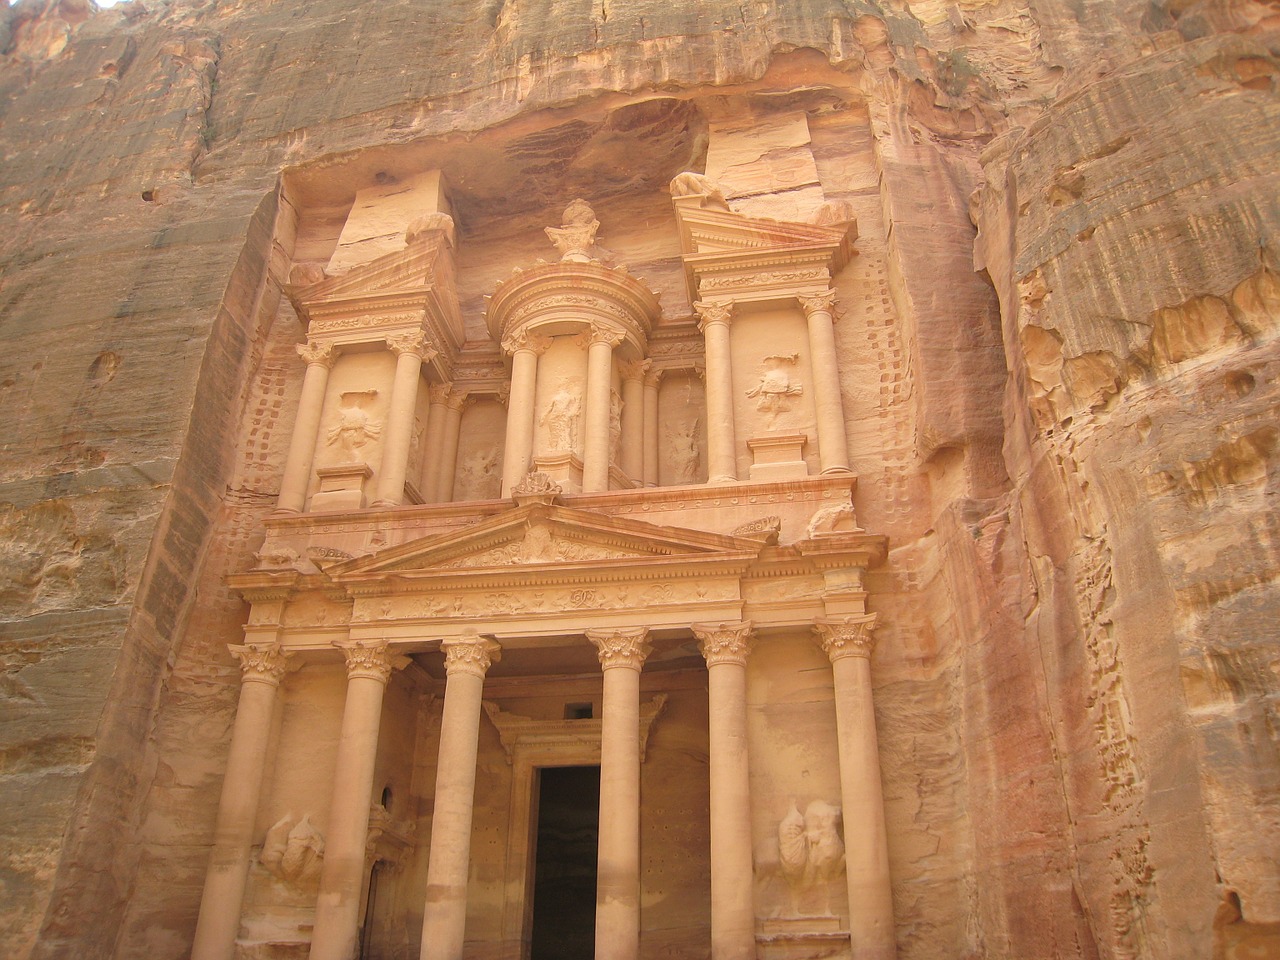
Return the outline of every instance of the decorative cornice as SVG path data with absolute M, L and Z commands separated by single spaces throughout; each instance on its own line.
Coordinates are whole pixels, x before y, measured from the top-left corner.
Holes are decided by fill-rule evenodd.
M 494 639 L 473 634 L 457 638 L 446 639 L 441 642 L 441 649 L 445 655 L 446 675 L 465 674 L 483 679 L 489 667 L 501 658 L 501 647 Z
M 288 658 L 293 654 L 284 650 L 276 641 L 262 642 L 251 641 L 241 645 L 228 645 L 229 652 L 240 662 L 242 673 L 242 682 L 261 682 L 277 687 L 285 672 Z
M 717 323 L 727 325 L 732 321 L 733 301 L 697 301 L 692 305 L 700 318 L 698 324 L 699 329 L 704 332 L 707 327 Z
M 327 342 L 313 341 L 296 345 L 296 350 L 298 354 L 308 365 L 319 364 L 330 368 L 336 358 L 336 352 L 334 344 Z
M 825 313 L 834 317 L 834 307 L 836 296 L 836 290 L 829 289 L 824 291 L 810 295 L 797 294 L 797 298 L 807 318 L 817 312 Z
M 724 663 L 744 665 L 750 652 L 754 625 L 748 620 L 734 623 L 704 624 L 692 624 L 690 628 L 699 641 L 699 648 L 709 667 Z
M 647 627 L 613 630 L 586 630 L 586 637 L 597 649 L 600 662 L 604 670 L 621 667 L 639 671 L 653 648 L 645 642 L 649 631 Z
M 360 678 L 372 679 L 385 684 L 389 679 L 392 669 L 401 669 L 409 663 L 409 658 L 389 653 L 387 640 L 358 640 L 341 642 L 333 644 L 344 653 L 349 680 Z
M 818 638 L 817 641 L 832 662 L 844 657 L 854 657 L 869 658 L 875 645 L 875 640 L 873 635 L 878 615 L 873 613 L 859 616 L 852 616 L 839 619 L 820 619 L 815 621 L 814 631 Z

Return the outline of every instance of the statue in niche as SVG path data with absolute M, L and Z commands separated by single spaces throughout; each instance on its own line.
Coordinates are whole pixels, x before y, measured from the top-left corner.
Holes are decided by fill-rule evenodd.
M 367 443 L 378 438 L 381 433 L 381 425 L 373 421 L 367 410 L 378 390 L 364 390 L 343 392 L 337 420 L 328 431 L 327 442 L 330 446 L 338 445 L 348 458 L 354 460 L 359 459 L 359 450 Z
M 553 452 L 573 452 L 577 450 L 578 436 L 578 427 L 582 410 L 581 391 L 572 379 L 566 378 L 561 381 L 559 388 L 551 400 L 541 418 L 540 422 L 547 428 L 549 449 Z
M 679 484 L 689 484 L 697 482 L 699 466 L 699 455 L 700 449 L 698 439 L 699 420 L 695 418 L 687 421 L 679 421 L 666 426 L 666 436 L 667 458 L 673 469 L 674 483 Z
M 561 254 L 561 261 L 586 263 L 594 260 L 590 253 L 595 245 L 595 239 L 600 223 L 595 217 L 594 211 L 585 200 L 575 199 L 565 209 L 561 227 L 545 227 L 545 232 L 555 247 Z
M 802 815 L 793 799 L 791 809 L 778 825 L 779 869 L 791 888 L 793 912 L 815 911 L 824 916 L 832 916 L 829 882 L 838 877 L 844 869 L 844 845 L 839 832 L 841 810 L 821 800 L 810 802 Z
M 498 452 L 493 449 L 472 452 L 462 464 L 459 470 L 459 486 L 464 499 L 489 499 L 496 498 L 500 491 L 501 478 L 498 469 Z
M 302 883 L 316 880 L 320 875 L 324 853 L 324 838 L 318 829 L 310 822 L 309 815 L 305 815 L 294 824 L 291 814 L 287 814 L 267 831 L 259 858 L 264 868 L 278 879 L 296 883 Z
M 757 385 L 747 391 L 746 396 L 756 400 L 757 409 L 768 414 L 769 425 L 772 426 L 778 415 L 792 409 L 791 397 L 803 394 L 803 387 L 800 381 L 793 379 L 787 367 L 794 367 L 799 361 L 799 354 L 788 355 L 771 355 L 764 358 L 762 362 L 763 372 Z
M 610 418 L 609 425 L 610 447 L 610 461 L 616 463 L 619 459 L 622 430 L 621 423 L 621 416 L 624 403 L 620 395 L 615 391 L 611 391 L 610 402 Z

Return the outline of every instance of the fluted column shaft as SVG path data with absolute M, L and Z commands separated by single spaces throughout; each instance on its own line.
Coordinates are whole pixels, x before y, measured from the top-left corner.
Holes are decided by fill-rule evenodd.
M 799 297 L 807 319 L 821 470 L 823 474 L 849 471 L 849 459 L 833 322 L 835 291 L 829 290 L 817 295 Z
M 821 645 L 831 660 L 833 669 L 843 816 L 846 827 L 844 835 L 852 953 L 853 960 L 892 960 L 897 954 L 884 811 L 869 662 L 874 642 L 875 613 L 836 620 L 819 620 L 814 627 Z
M 418 388 L 422 361 L 434 355 L 426 346 L 419 333 L 388 338 L 387 343 L 397 357 L 378 479 L 377 492 L 373 506 L 395 506 L 403 503 L 409 455 L 412 442 Z
M 643 402 L 644 407 L 643 444 L 643 482 L 646 487 L 657 486 L 659 478 L 659 389 L 663 371 L 651 369 L 645 374 Z
M 278 503 L 278 510 L 291 513 L 300 513 L 304 508 L 312 470 L 330 368 L 335 358 L 335 350 L 331 344 L 314 342 L 297 345 L 297 352 L 307 363 L 299 404 L 285 464 Z
M 446 685 L 441 726 L 420 960 L 460 960 L 463 954 L 479 728 L 484 677 L 491 663 L 500 657 L 500 646 L 493 640 L 473 635 L 441 642 L 446 661 Z
M 602 706 L 600 802 L 595 940 L 595 960 L 635 960 L 638 954 L 639 930 L 639 837 L 640 788 L 639 707 L 640 670 L 651 649 L 645 641 L 647 628 L 611 631 L 587 631 L 587 638 L 597 647 L 604 674 Z
M 503 341 L 503 348 L 512 355 L 512 376 L 504 451 L 501 496 L 506 499 L 529 471 L 533 445 L 538 357 L 550 343 L 550 339 L 525 331 Z
M 612 369 L 612 353 L 615 346 L 621 342 L 621 334 L 597 324 L 591 331 L 588 352 L 586 399 L 584 418 L 585 428 L 583 464 L 583 493 L 607 491 L 609 487 L 610 446 L 610 413 Z
M 287 654 L 274 642 L 229 647 L 242 666 L 242 682 L 221 793 L 214 838 L 191 955 L 194 960 L 231 960 L 238 932 L 251 855 L 256 812 L 258 808 L 277 689 L 284 672 Z
M 750 620 L 736 623 L 692 625 L 708 668 L 710 771 L 711 877 L 711 943 L 713 960 L 754 960 L 756 954 L 751 821 L 747 733 L 747 704 L 746 663 L 753 629 Z
M 342 644 L 347 666 L 348 680 L 325 841 L 325 849 L 309 960 L 354 960 L 359 949 L 359 922 L 374 774 L 384 692 L 393 666 L 401 666 L 407 661 L 389 654 L 385 641 Z
M 452 387 L 452 383 L 441 383 L 429 388 L 429 404 L 422 465 L 422 491 L 424 502 L 435 503 L 440 501 L 440 452 L 443 446 L 447 403 Z
M 453 393 L 446 404 L 443 434 L 439 462 L 439 474 L 437 486 L 439 503 L 452 501 L 463 413 L 471 399 L 464 393 Z
M 644 417 L 645 395 L 644 378 L 651 361 L 646 360 L 621 365 L 623 406 L 622 413 L 621 468 L 636 487 L 643 485 L 645 436 L 644 431 Z
M 732 382 L 730 327 L 732 302 L 721 302 L 698 302 L 693 305 L 701 318 L 699 325 L 704 337 L 706 361 L 706 399 L 708 442 L 708 467 L 710 484 L 736 481 L 736 444 Z

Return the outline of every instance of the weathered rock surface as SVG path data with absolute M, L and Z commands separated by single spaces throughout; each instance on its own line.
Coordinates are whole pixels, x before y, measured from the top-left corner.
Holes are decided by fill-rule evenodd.
M 296 318 L 280 295 L 293 265 L 328 263 L 357 190 L 439 168 L 454 188 L 467 330 L 482 330 L 483 297 L 503 277 L 494 270 L 577 195 L 634 224 L 659 223 L 671 175 L 712 165 L 760 215 L 797 218 L 826 201 L 845 201 L 859 218 L 859 255 L 837 284 L 848 311 L 836 327 L 860 521 L 894 547 L 868 588 L 882 624 L 874 668 L 900 956 L 1137 958 L 1262 955 L 1280 940 L 1276 471 L 1280 300 L 1280 12 L 1265 2 L 830 0 L 690 4 L 517 0 L 260 3 L 135 0 L 104 12 L 77 0 L 27 0 L 0 10 L 0 259 L 0 398 L 0 599 L 0 934 L 13 957 L 183 957 L 189 952 L 239 678 L 227 651 L 245 615 L 223 578 L 250 565 L 254 531 L 274 502 L 298 383 Z M 637 228 L 617 239 L 673 319 L 689 316 L 676 253 L 659 229 Z

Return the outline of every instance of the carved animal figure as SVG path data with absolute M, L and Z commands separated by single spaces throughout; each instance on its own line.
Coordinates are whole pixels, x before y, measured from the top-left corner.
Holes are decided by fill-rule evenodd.
M 324 852 L 324 835 L 309 821 L 309 815 L 304 815 L 295 825 L 290 814 L 286 814 L 267 831 L 259 859 L 265 869 L 279 879 L 292 882 L 304 882 L 316 879 L 320 874 Z

